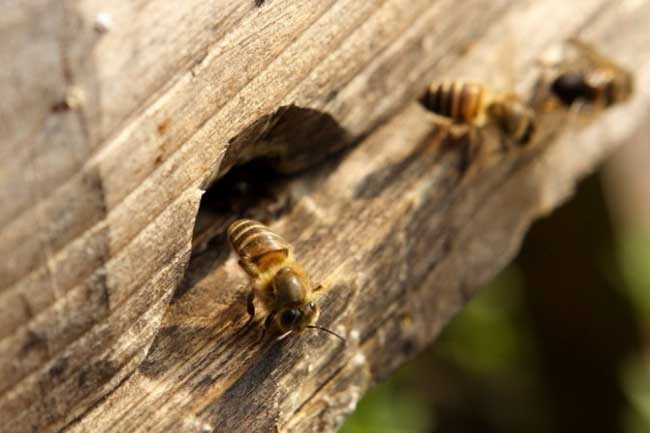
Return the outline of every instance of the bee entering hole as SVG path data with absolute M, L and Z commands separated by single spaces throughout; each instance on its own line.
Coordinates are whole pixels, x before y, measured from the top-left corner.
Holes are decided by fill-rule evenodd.
M 282 333 L 278 339 L 283 339 L 292 333 L 302 333 L 306 328 L 318 329 L 334 335 L 344 341 L 345 339 L 329 329 L 316 325 L 320 312 L 319 307 L 313 300 L 315 292 L 320 289 L 321 285 L 314 285 L 302 266 L 293 256 L 290 244 L 282 237 L 260 222 L 249 219 L 240 219 L 231 223 L 227 230 L 227 237 L 232 247 L 239 257 L 239 265 L 251 278 L 251 287 L 248 299 L 248 312 L 252 320 L 255 315 L 255 299 L 259 300 L 267 314 L 265 322 L 265 331 L 273 325 Z

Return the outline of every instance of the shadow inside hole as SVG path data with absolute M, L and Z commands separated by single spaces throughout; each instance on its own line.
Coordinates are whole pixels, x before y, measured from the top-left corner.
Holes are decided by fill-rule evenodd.
M 294 173 L 313 166 L 321 162 L 329 156 L 350 144 L 353 138 L 341 127 L 331 114 L 313 109 L 289 105 L 279 107 L 275 112 L 261 117 L 252 123 L 230 141 L 228 149 L 220 166 L 219 176 L 232 167 L 259 158 L 266 158 L 268 163 L 275 171 L 283 173 Z

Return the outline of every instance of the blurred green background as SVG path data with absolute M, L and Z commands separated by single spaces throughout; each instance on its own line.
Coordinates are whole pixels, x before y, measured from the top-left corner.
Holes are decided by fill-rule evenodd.
M 432 347 L 404 366 L 386 382 L 378 385 L 369 392 L 342 428 L 342 433 L 516 433 L 600 432 L 650 433 L 650 233 L 618 223 L 614 224 L 607 206 L 601 177 L 596 175 L 583 182 L 574 198 L 550 216 L 534 224 L 524 242 L 519 257 L 452 320 Z

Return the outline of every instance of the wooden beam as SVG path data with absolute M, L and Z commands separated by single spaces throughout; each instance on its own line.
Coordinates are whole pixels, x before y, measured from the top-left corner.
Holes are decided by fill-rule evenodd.
M 0 23 L 0 55 L 10 67 L 4 73 L 0 175 L 0 252 L 0 418 L 6 421 L 0 431 L 161 431 L 176 427 L 189 431 L 333 431 L 367 388 L 429 342 L 472 293 L 511 258 L 530 220 L 552 209 L 621 140 L 603 140 L 603 129 L 622 139 L 644 121 L 648 97 L 642 89 L 632 103 L 568 142 L 554 140 L 566 121 L 549 115 L 541 142 L 530 150 L 499 152 L 489 134 L 478 158 L 468 158 L 467 141 L 447 139 L 428 113 L 411 103 L 434 76 L 478 78 L 505 88 L 510 75 L 523 90 L 539 72 L 533 65 L 542 50 L 577 31 L 637 71 L 640 90 L 647 81 L 645 28 L 650 8 L 630 2 L 584 1 L 569 10 L 559 2 L 397 1 L 268 1 L 260 4 L 243 0 L 224 2 L 143 3 L 46 2 L 17 5 Z M 222 228 L 241 213 L 264 219 L 289 239 L 313 277 L 329 286 L 322 298 L 323 322 L 348 335 L 347 347 L 320 333 L 256 345 L 259 327 L 244 328 L 246 280 L 223 242 Z M 242 168 L 226 176 L 231 167 L 262 156 L 271 157 L 274 167 L 294 174 L 288 177 Z M 354 148 L 327 160 L 328 156 L 358 142 Z M 201 202 L 204 188 L 216 184 Z

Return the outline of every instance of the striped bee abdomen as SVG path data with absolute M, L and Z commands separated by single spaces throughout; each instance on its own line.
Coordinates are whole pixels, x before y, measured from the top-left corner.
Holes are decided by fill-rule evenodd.
M 423 99 L 423 103 L 426 108 L 438 115 L 447 117 L 458 123 L 476 124 L 482 116 L 487 98 L 487 90 L 481 84 L 477 83 L 458 81 L 452 82 L 435 82 L 430 85 Z
M 259 222 L 248 219 L 240 219 L 231 223 L 227 230 L 227 236 L 233 248 L 240 257 L 246 258 L 263 270 L 272 264 L 284 261 L 288 257 L 289 251 L 289 245 L 281 236 L 272 231 L 266 226 Z

